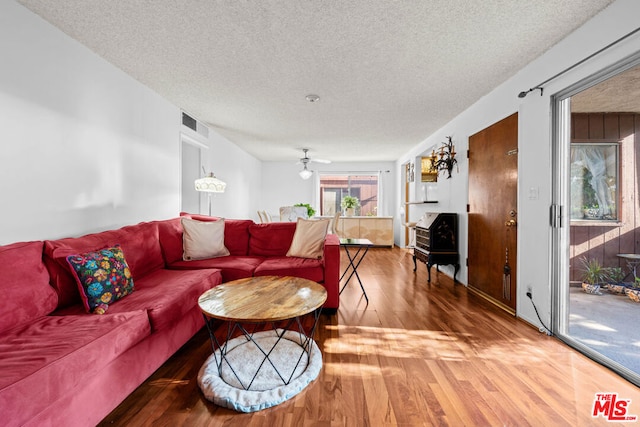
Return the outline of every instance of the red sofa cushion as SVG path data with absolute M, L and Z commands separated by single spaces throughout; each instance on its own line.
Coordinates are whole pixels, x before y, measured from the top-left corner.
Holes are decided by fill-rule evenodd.
M 59 298 L 58 307 L 60 308 L 81 302 L 75 279 L 71 269 L 66 260 L 66 256 L 86 253 L 113 246 L 117 244 L 121 246 L 132 274 L 134 281 L 153 271 L 164 267 L 164 261 L 158 238 L 158 228 L 157 223 L 142 223 L 135 225 L 127 226 L 120 229 L 91 234 L 75 238 L 67 238 L 51 241 L 44 241 L 44 261 L 51 277 L 51 285 L 56 289 Z
M 50 313 L 55 309 L 58 301 L 56 291 L 49 285 L 49 276 L 42 260 L 43 242 L 20 242 L 0 247 L 0 313 L 0 332 L 33 320 Z
M 275 223 L 254 224 L 249 227 L 249 232 L 250 236 L 249 243 L 249 255 L 270 257 L 275 256 L 285 256 L 289 249 L 295 232 L 296 226 L 296 222 L 279 222 Z
M 157 222 L 158 226 L 160 244 L 163 256 L 165 262 L 165 266 L 182 259 L 183 255 L 183 245 L 182 234 L 183 232 L 180 217 Z
M 251 220 L 233 219 L 225 219 L 225 237 L 224 244 L 230 252 L 230 255 L 248 255 L 249 239 L 249 227 L 255 223 Z M 202 221 L 218 221 L 220 218 L 196 214 L 181 213 L 181 216 L 186 216 L 192 219 Z
M 142 307 L 147 309 L 153 332 L 172 326 L 197 304 L 198 297 L 206 291 L 222 283 L 220 270 L 205 270 L 179 271 L 163 269 L 152 273 L 135 282 L 136 290 L 132 294 L 110 306 L 109 312 L 119 313 Z
M 159 269 L 164 268 L 164 260 L 159 242 L 157 222 L 144 222 L 134 225 L 126 226 L 116 230 L 105 232 L 108 236 L 109 246 L 119 244 L 123 249 L 134 279 L 144 276 Z
M 5 331 L 0 337 L 0 358 L 2 365 L 0 372 L 0 405 L 3 415 L 3 422 L 12 425 L 22 425 L 71 389 L 87 381 L 87 375 L 106 375 L 100 370 L 150 334 L 150 327 L 147 315 L 143 310 L 138 311 L 113 315 L 97 316 L 85 314 L 77 316 L 44 316 L 32 322 Z
M 197 304 L 197 300 L 202 293 L 222 283 L 220 270 L 210 269 L 194 270 L 190 271 L 161 269 L 153 272 L 135 281 L 135 291 L 126 297 L 110 305 L 105 316 L 141 309 L 145 309 L 148 314 L 149 321 L 154 332 L 160 330 L 170 328 L 190 310 Z M 83 313 L 84 309 L 81 304 L 77 304 L 55 312 L 54 315 L 70 315 Z
M 81 239 L 76 239 L 70 238 L 44 242 L 44 262 L 50 276 L 50 283 L 55 289 L 58 295 L 58 308 L 74 304 L 80 302 L 80 297 L 74 277 L 66 260 L 66 256 L 93 251 L 108 246 L 101 234 L 88 235 Z
M 273 257 L 266 259 L 258 266 L 254 272 L 254 276 L 266 276 L 270 275 L 279 276 L 291 276 L 303 278 L 322 283 L 324 280 L 324 269 L 322 260 L 293 257 Z
M 182 236 L 183 230 L 179 218 L 158 222 L 160 244 L 166 265 L 170 265 L 183 259 L 183 243 Z M 249 235 L 248 227 L 255 223 L 250 220 L 243 220 L 225 219 L 225 238 L 224 243 L 231 255 L 244 256 L 248 254 Z M 201 221 L 215 221 L 220 218 L 185 213 L 181 213 L 182 216 Z
M 235 256 L 231 255 L 229 256 L 191 261 L 178 261 L 169 265 L 170 269 L 184 270 L 214 268 L 222 270 L 222 279 L 224 283 L 230 281 L 253 276 L 254 271 L 263 261 L 263 257 L 241 256 Z
M 255 223 L 251 220 L 225 219 L 225 245 L 230 252 L 231 255 L 236 255 L 240 256 L 244 255 L 248 255 L 249 241 L 249 227 Z

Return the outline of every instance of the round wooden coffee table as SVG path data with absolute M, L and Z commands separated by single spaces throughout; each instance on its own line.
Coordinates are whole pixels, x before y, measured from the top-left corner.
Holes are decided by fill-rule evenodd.
M 218 373 L 224 382 L 240 389 L 249 390 L 272 387 L 274 378 L 285 387 L 309 364 L 313 345 L 317 349 L 313 340 L 322 306 L 328 297 L 324 286 L 310 280 L 293 277 L 264 276 L 241 279 L 222 284 L 203 293 L 199 298 L 198 303 L 203 313 L 212 343 L 213 355 Z M 222 322 L 227 322 L 225 341 L 217 339 L 215 332 Z M 306 333 L 301 317 L 313 312 L 313 323 Z M 284 360 L 286 367 L 279 366 Z M 244 352 L 253 354 L 246 357 Z M 265 324 L 270 328 L 265 331 Z

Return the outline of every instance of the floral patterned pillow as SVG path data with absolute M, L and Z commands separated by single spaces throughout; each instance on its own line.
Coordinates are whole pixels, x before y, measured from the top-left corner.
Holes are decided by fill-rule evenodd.
M 118 244 L 113 247 L 106 248 L 93 252 L 77 255 L 71 255 L 67 257 L 67 261 L 75 273 L 76 279 L 81 296 L 87 311 L 97 314 L 104 314 L 107 310 L 109 305 L 134 291 L 133 279 L 122 250 Z

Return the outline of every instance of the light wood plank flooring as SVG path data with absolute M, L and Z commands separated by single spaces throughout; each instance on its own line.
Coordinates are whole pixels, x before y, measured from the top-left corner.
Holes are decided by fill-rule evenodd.
M 560 342 L 468 293 L 463 285 L 454 285 L 449 277 L 432 269 L 432 283 L 428 285 L 425 265 L 419 265 L 415 274 L 409 251 L 396 248 L 371 250 L 359 270 L 369 297 L 367 304 L 356 282 L 352 281 L 342 294 L 340 309 L 336 315 L 322 315 L 316 339 L 323 354 L 323 368 L 318 378 L 299 395 L 278 406 L 251 414 L 243 414 L 218 407 L 204 399 L 196 383 L 197 371 L 212 351 L 204 328 L 103 421 L 104 426 L 307 426 L 579 426 L 608 424 L 603 418 L 591 416 L 595 392 L 616 392 L 620 398 L 631 399 L 629 414 L 640 415 L 640 389 Z

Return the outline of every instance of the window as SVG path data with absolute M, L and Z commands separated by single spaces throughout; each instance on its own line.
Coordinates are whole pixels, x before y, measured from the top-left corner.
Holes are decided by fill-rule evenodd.
M 571 143 L 571 220 L 594 221 L 619 221 L 618 197 L 619 179 L 619 162 L 618 158 L 619 148 L 619 143 Z
M 355 215 L 368 216 L 377 216 L 379 203 L 379 174 L 363 174 L 359 175 L 351 174 L 337 174 L 320 174 L 320 209 L 321 215 L 330 216 L 342 211 L 341 204 L 342 198 L 348 195 L 358 198 L 360 206 L 356 207 Z

